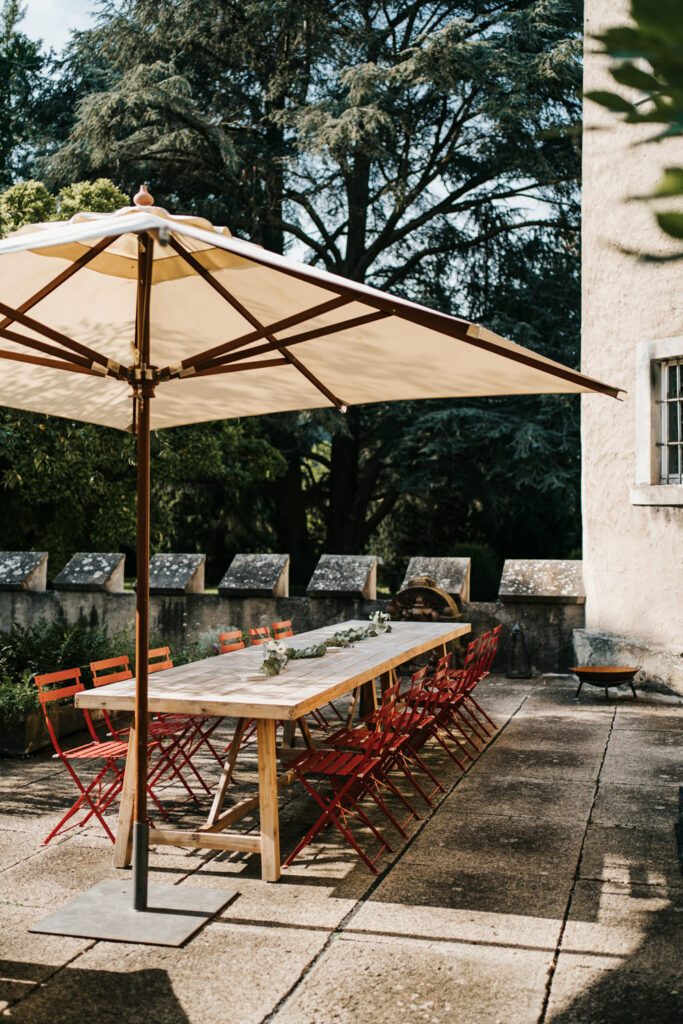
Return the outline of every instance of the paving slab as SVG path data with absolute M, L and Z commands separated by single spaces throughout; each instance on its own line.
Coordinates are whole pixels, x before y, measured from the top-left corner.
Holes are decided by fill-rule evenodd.
M 580 869 L 580 878 L 585 879 L 618 882 L 635 886 L 665 885 L 674 889 L 683 889 L 683 876 L 680 871 L 673 829 L 670 833 L 625 827 L 608 827 L 590 824 L 587 831 Z
M 455 1019 L 471 1024 L 488 1024 L 499 1020 L 511 1024 L 536 1024 L 542 1004 L 550 955 L 544 952 L 514 950 L 454 943 L 434 943 L 405 939 L 386 938 L 382 940 L 345 936 L 334 940 L 297 989 L 273 1017 L 274 1024 L 353 1024 L 371 1020 L 377 1024 L 451 1024 Z
M 540 748 L 517 749 L 513 746 L 505 747 L 497 742 L 492 748 L 487 750 L 477 763 L 477 772 L 490 774 L 500 778 L 530 778 L 590 781 L 596 779 L 602 759 L 602 752 L 595 751 L 587 753 L 580 750 L 569 749 L 557 750 L 552 747 Z
M 658 970 L 675 973 L 681 968 L 681 952 L 683 948 L 683 891 L 668 893 L 660 888 L 639 887 L 634 890 L 624 887 L 617 891 L 595 882 L 578 882 L 573 894 L 569 916 L 562 941 L 561 951 L 587 955 L 590 959 L 591 967 L 601 969 L 618 969 L 627 964 L 638 970 Z
M 530 778 L 499 777 L 495 774 L 471 772 L 461 782 L 450 799 L 453 811 L 459 813 L 473 813 L 485 808 L 487 813 L 509 817 L 526 817 L 537 821 L 580 822 L 585 823 L 591 808 L 595 791 L 594 783 L 590 780 L 577 781 Z
M 671 702 L 616 697 L 607 702 L 599 691 L 574 700 L 575 681 L 568 677 L 519 681 L 490 676 L 477 690 L 477 698 L 503 728 L 464 777 L 443 750 L 427 748 L 429 763 L 450 791 L 427 822 L 411 822 L 407 845 L 383 822 L 397 852 L 378 861 L 382 876 L 377 882 L 337 834 L 329 829 L 286 870 L 277 886 L 261 882 L 258 856 L 153 847 L 151 862 L 153 880 L 190 886 L 236 889 L 240 895 L 183 950 L 164 950 L 26 934 L 25 928 L 101 879 L 122 877 L 112 866 L 112 847 L 97 822 L 43 849 L 39 844 L 54 816 L 73 801 L 75 789 L 47 758 L 0 761 L 0 918 L 10 933 L 4 992 L 13 1001 L 7 1019 L 44 1024 L 120 1023 L 259 1022 L 270 1016 L 280 1024 L 445 1021 L 517 1024 L 538 1020 L 565 913 L 570 908 L 546 1019 L 587 1024 L 680 1020 L 679 1006 L 672 1002 L 683 892 L 670 822 L 677 805 L 677 785 L 669 776 L 681 758 L 673 733 L 683 716 Z M 286 854 L 317 810 L 295 785 L 281 795 L 281 847 Z M 245 749 L 231 801 L 252 792 L 257 777 L 254 744 Z M 171 808 L 172 821 L 188 826 L 202 821 L 208 801 Z M 608 738 L 606 768 L 591 812 L 596 780 Z M 575 879 L 583 835 L 592 812 L 577 883 Z M 183 794 L 172 786 L 163 792 L 164 802 Z M 256 814 L 241 827 L 258 827 Z M 618 979 L 632 996 L 622 999 Z
M 7 901 L 29 907 L 53 909 L 70 901 L 77 895 L 106 878 L 120 878 L 120 873 L 112 864 L 113 846 L 106 838 L 95 844 L 81 841 L 79 836 L 50 844 L 40 855 L 21 862 L 0 873 L 0 902 Z M 150 855 L 150 879 L 159 883 L 174 884 L 188 873 L 187 858 L 175 849 L 171 857 L 157 858 L 155 854 Z
M 561 751 L 579 749 L 587 753 L 593 752 L 602 754 L 610 732 L 610 723 L 604 717 L 597 721 L 578 721 L 554 714 L 544 716 L 541 720 L 516 716 L 506 726 L 496 744 L 497 749 L 511 747 L 518 749 L 544 749 L 548 747 Z
M 305 929 L 261 928 L 244 925 L 238 927 L 218 923 L 207 926 L 182 950 L 103 942 L 97 943 L 40 989 L 13 1008 L 11 1019 L 29 1024 L 79 1024 L 92 1019 L 139 1024 L 221 1024 L 232 1021 L 248 1024 L 261 1022 L 319 951 L 327 937 Z
M 371 896 L 373 901 L 431 908 L 435 907 L 469 911 L 475 913 L 490 913 L 519 919 L 524 917 L 543 918 L 560 921 L 564 915 L 569 899 L 573 877 L 572 871 L 569 867 L 559 876 L 547 868 L 522 876 L 511 869 L 501 871 L 486 865 L 464 868 L 457 861 L 447 857 L 434 863 L 428 871 L 422 864 L 408 861 L 403 856 Z
M 501 817 L 493 815 L 446 813 L 436 815 L 426 825 L 418 837 L 406 850 L 400 862 L 427 866 L 431 869 L 444 865 L 452 866 L 455 870 L 498 872 L 508 875 L 531 876 L 543 871 L 550 871 L 563 877 L 574 872 L 579 854 L 585 823 L 538 822 L 519 817 Z
M 474 885 L 461 878 L 429 879 L 430 886 L 421 885 L 414 877 L 415 893 L 405 878 L 393 879 L 393 872 L 363 904 L 344 927 L 344 936 L 397 937 L 515 949 L 527 947 L 552 953 L 558 941 L 568 889 L 563 900 L 556 901 L 557 916 L 534 915 L 535 899 L 542 893 L 539 886 L 534 894 L 525 886 L 523 897 L 517 892 L 517 903 L 526 901 L 524 912 L 514 913 L 508 890 L 508 879 L 502 879 L 494 891 L 487 894 L 493 897 L 491 909 L 477 909 L 473 906 L 458 905 L 474 895 L 483 896 L 480 877 Z M 543 909 L 548 910 L 548 900 L 543 900 Z
M 631 731 L 623 730 L 613 734 L 609 744 L 601 777 L 606 782 L 621 782 L 636 785 L 657 785 L 663 782 L 677 782 L 683 785 L 683 744 L 680 730 L 644 731 Z
M 679 802 L 679 787 L 674 783 L 667 783 L 662 780 L 659 785 L 649 787 L 601 781 L 591 816 L 592 823 L 608 826 L 625 826 L 670 833 L 677 818 Z
M 35 847 L 34 843 L 27 843 L 26 838 L 21 832 L 0 829 L 0 872 L 5 870 L 40 853 L 40 849 Z
M 35 919 L 35 911 L 31 908 L 25 908 L 4 902 L 0 906 L 0 914 L 3 934 L 0 959 L 0 1012 L 15 1001 L 23 998 L 32 990 L 47 979 L 66 962 L 93 944 L 91 940 L 75 939 L 53 936 L 31 934 L 27 931 Z
M 366 871 L 364 876 L 357 876 L 358 890 L 346 897 L 337 896 L 339 879 L 357 865 L 349 863 L 349 858 L 315 863 L 313 855 L 285 870 L 276 887 L 260 879 L 260 864 L 257 873 L 250 872 L 244 862 L 224 854 L 209 861 L 192 876 L 191 885 L 211 888 L 222 885 L 236 888 L 241 895 L 221 913 L 220 920 L 227 922 L 294 926 L 329 932 L 336 928 L 372 884 L 373 880 Z
M 656 1024 L 679 1024 L 683 1016 L 683 979 L 680 972 L 670 973 L 657 970 L 651 972 L 639 970 L 628 962 L 614 970 L 602 970 L 594 967 L 589 957 L 563 952 L 559 958 L 552 985 L 545 1024 Z

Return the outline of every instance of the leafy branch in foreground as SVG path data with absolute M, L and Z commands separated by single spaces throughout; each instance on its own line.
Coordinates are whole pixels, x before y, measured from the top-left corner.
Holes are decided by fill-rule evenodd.
M 611 28 L 596 38 L 603 44 L 603 51 L 619 63 L 610 69 L 612 77 L 627 93 L 602 90 L 587 93 L 587 97 L 621 117 L 624 122 L 632 124 L 661 126 L 661 130 L 644 141 L 652 142 L 683 135 L 683 0 L 631 0 L 631 25 Z M 655 190 L 647 199 L 683 197 L 683 166 L 668 167 Z M 656 211 L 655 216 L 661 230 L 672 239 L 683 240 L 683 211 Z M 649 259 L 682 259 L 683 251 L 667 257 L 645 257 Z

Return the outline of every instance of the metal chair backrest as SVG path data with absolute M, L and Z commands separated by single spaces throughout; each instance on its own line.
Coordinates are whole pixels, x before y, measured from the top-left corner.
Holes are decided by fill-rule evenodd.
M 252 646 L 256 646 L 264 643 L 272 639 L 269 627 L 263 626 L 261 627 L 253 627 L 249 629 L 249 632 Z
M 241 649 L 245 647 L 240 629 L 219 634 L 219 639 L 220 649 L 222 654 Z
M 90 663 L 94 687 L 98 687 L 104 685 L 132 678 L 133 674 L 130 669 L 129 660 L 127 655 L 96 661 Z
M 274 639 L 282 639 L 293 636 L 294 634 L 290 620 L 284 620 L 279 622 L 273 622 L 272 627 Z
M 496 654 L 501 630 L 502 626 L 499 624 L 492 630 L 490 639 L 486 654 L 483 660 L 483 675 L 488 674 Z
M 477 653 L 479 645 L 478 640 L 473 640 L 468 644 L 462 669 L 457 672 L 451 674 L 451 678 L 452 692 L 455 694 L 464 693 L 469 687 L 474 677 L 474 672 L 477 665 Z
M 477 653 L 476 662 L 476 667 L 474 672 L 475 680 L 478 681 L 482 676 L 484 672 L 484 667 L 487 657 L 489 647 L 491 640 L 491 631 L 489 630 L 481 636 Z
M 443 685 L 447 678 L 452 658 L 452 652 L 448 652 L 437 661 L 436 669 L 432 678 L 430 685 L 437 688 Z
M 56 752 L 61 756 L 62 752 L 53 724 L 47 711 L 47 705 L 58 700 L 72 699 L 76 693 L 83 692 L 85 688 L 81 678 L 80 668 L 73 668 L 50 673 L 34 675 L 34 680 L 39 692 L 38 697 L 43 710 L 49 734 Z M 83 709 L 84 718 L 89 731 L 95 740 L 98 740 L 88 712 Z
M 152 673 L 163 670 L 168 669 L 173 667 L 173 663 L 170 655 L 170 648 L 167 646 L 148 651 L 148 673 Z

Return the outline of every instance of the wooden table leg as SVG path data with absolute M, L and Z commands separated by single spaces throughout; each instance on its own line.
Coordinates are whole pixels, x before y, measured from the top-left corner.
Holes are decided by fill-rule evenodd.
M 207 825 L 212 825 L 216 820 L 222 808 L 228 786 L 231 780 L 233 771 L 248 721 L 246 718 L 240 718 L 237 722 L 227 758 L 224 763 L 219 782 L 207 821 Z
M 132 826 L 134 807 L 135 781 L 135 755 L 136 733 L 135 726 L 131 726 L 129 736 L 129 743 L 124 774 L 123 787 L 121 793 L 120 805 L 116 835 L 114 854 L 114 866 L 120 868 L 129 867 L 132 857 Z
M 257 719 L 258 751 L 258 765 L 262 879 L 268 881 L 277 881 L 280 876 L 280 864 L 277 769 L 275 738 L 275 721 L 268 719 Z
M 377 709 L 377 698 L 374 678 L 360 687 L 360 715 L 363 716 L 370 714 Z

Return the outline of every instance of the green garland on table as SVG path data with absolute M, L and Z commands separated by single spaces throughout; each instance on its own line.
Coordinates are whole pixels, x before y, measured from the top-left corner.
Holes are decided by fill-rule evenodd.
M 369 626 L 363 627 L 354 627 L 337 632 L 320 643 L 303 648 L 287 647 L 279 641 L 269 641 L 264 644 L 264 658 L 261 669 L 265 676 L 279 675 L 289 660 L 324 657 L 330 647 L 346 648 L 351 647 L 355 642 L 374 637 L 384 632 L 392 632 L 387 614 L 379 611 L 372 614 Z

